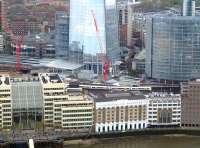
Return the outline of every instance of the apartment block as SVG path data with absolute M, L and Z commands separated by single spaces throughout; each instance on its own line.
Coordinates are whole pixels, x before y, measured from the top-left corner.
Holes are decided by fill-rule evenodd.
M 148 113 L 149 127 L 169 127 L 180 126 L 181 122 L 181 98 L 180 94 L 175 94 L 157 93 L 152 93 L 151 95 L 147 96 L 149 99 L 149 106 Z
M 123 131 L 146 128 L 148 124 L 148 117 L 147 113 L 148 107 L 148 99 L 144 98 L 146 97 L 142 95 L 136 95 L 130 92 L 104 92 L 100 93 L 94 93 L 90 94 L 94 99 L 96 101 L 95 108 L 95 132 L 98 133 L 108 132 L 115 131 Z
M 8 75 L 1 75 L 0 73 L 0 128 L 4 129 L 9 128 L 11 128 L 12 124 L 12 111 L 11 94 L 11 90 L 10 79 Z

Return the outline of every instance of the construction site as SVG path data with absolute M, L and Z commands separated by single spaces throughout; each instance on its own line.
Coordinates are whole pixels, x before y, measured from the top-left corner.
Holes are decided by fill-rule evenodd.
M 73 22 L 83 16 L 77 13 L 80 12 L 73 13 L 73 2 L 59 0 L 57 1 L 44 1 L 32 2 L 26 1 L 17 5 L 13 2 L 1 0 L 1 33 L 0 40 L 1 44 L 0 55 L 0 72 L 6 72 L 12 75 L 30 74 L 32 75 L 43 72 L 58 73 L 64 76 L 97 81 L 106 81 L 120 75 L 120 64 L 121 64 L 119 43 L 115 45 L 108 44 L 109 40 L 114 41 L 119 38 L 116 32 L 116 36 L 112 37 L 109 31 L 109 27 L 102 18 L 106 18 L 107 15 L 113 18 L 117 17 L 115 12 L 110 10 L 100 13 L 96 10 L 106 9 L 103 3 L 88 5 L 82 13 L 85 13 L 84 20 L 80 20 L 80 22 Z M 82 31 L 79 34 L 78 41 L 76 36 L 77 28 L 79 25 L 83 25 Z M 116 22 L 115 18 L 110 24 L 112 26 Z M 70 26 L 77 26 L 76 29 Z M 86 36 L 90 36 L 91 34 L 92 38 Z M 15 10 L 15 15 L 13 12 Z

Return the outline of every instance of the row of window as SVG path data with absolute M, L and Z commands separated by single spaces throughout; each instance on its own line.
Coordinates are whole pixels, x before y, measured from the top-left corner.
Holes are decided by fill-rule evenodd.
M 94 110 L 90 109 L 79 109 L 75 110 L 64 110 L 63 113 L 69 113 L 82 112 L 92 112 Z
M 60 106 L 67 107 L 83 107 L 91 105 L 93 105 L 93 103 L 81 103 L 75 104 L 77 103 L 73 103 L 71 104 L 56 104 L 55 107 L 62 107 Z
M 133 105 L 129 106 L 122 106 L 114 107 L 110 107 L 104 108 L 104 107 L 97 110 L 109 110 L 114 109 L 112 110 L 121 109 L 119 110 L 128 109 L 132 109 L 145 108 L 148 106 L 144 105 L 138 105 L 132 106 Z
M 64 88 L 44 88 L 44 90 L 64 90 Z
M 92 122 L 88 122 L 86 123 L 70 123 L 72 124 L 67 123 L 69 124 L 65 123 L 62 125 L 66 127 L 69 126 L 88 126 L 86 125 L 91 126 L 92 126 Z
M 94 119 L 91 118 L 78 118 L 74 119 L 64 119 L 63 122 L 70 122 L 83 121 L 90 121 Z
M 94 114 L 69 114 L 67 115 L 63 115 L 63 117 L 77 117 L 88 116 L 92 116 Z

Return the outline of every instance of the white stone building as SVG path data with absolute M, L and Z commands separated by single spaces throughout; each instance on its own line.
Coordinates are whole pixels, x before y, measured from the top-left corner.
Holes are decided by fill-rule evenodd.
M 146 97 L 150 98 L 149 99 L 148 117 L 149 123 L 149 127 L 163 127 L 163 126 L 167 127 L 180 126 L 181 124 L 181 96 L 178 94 L 174 95 L 176 94 L 157 93 L 154 93 Z

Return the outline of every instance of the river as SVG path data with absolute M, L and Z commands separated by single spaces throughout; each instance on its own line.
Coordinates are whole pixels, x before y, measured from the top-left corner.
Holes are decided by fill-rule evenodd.
M 200 148 L 200 137 L 190 136 L 141 136 L 137 137 L 133 137 L 119 138 L 113 139 L 99 140 L 98 143 L 91 145 L 87 145 L 69 146 L 64 147 L 67 148 Z

